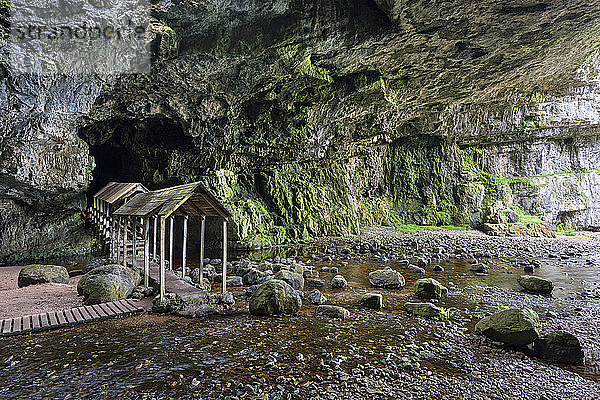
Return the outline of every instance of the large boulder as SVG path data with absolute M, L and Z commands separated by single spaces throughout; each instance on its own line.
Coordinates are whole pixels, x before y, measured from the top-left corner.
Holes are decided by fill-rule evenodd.
M 513 308 L 504 310 L 484 318 L 477 323 L 475 327 L 476 332 L 482 334 L 492 340 L 502 342 L 506 344 L 520 346 L 532 343 L 539 337 L 540 323 L 538 315 L 530 309 L 526 308 L 521 309 L 517 308 Z
M 377 270 L 369 273 L 369 279 L 370 283 L 373 287 L 384 288 L 400 288 L 404 287 L 405 283 L 405 279 L 399 272 L 395 271 L 390 268 L 384 268 L 386 269 Z
M 302 290 L 304 287 L 304 279 L 302 274 L 293 272 L 286 270 L 282 269 L 274 275 L 273 279 L 280 280 L 284 281 L 294 288 L 296 290 Z
M 88 304 L 96 304 L 109 301 L 124 299 L 130 296 L 136 286 L 141 283 L 142 277 L 140 270 L 120 265 L 112 264 L 95 268 L 83 276 L 78 283 L 77 290 L 80 295 L 84 296 L 84 301 Z
M 30 285 L 49 283 L 54 283 L 69 284 L 69 274 L 66 268 L 62 266 L 50 265 L 30 265 L 22 268 L 18 277 L 18 287 L 24 287 Z
M 348 318 L 350 314 L 349 310 L 342 307 L 330 305 L 321 305 L 316 308 L 315 313 L 315 317 L 326 318 L 340 319 L 344 319 Z
M 416 297 L 423 299 L 437 299 L 441 298 L 443 294 L 447 293 L 447 288 L 440 284 L 436 279 L 430 278 L 423 278 L 416 281 L 414 287 L 414 293 Z
M 534 276 L 528 275 L 522 275 L 518 280 L 519 284 L 527 291 L 533 293 L 546 294 L 550 294 L 553 290 L 554 286 L 551 281 Z
M 562 331 L 558 331 L 547 334 L 549 335 L 536 339 L 534 343 L 534 351 L 536 355 L 552 362 L 576 365 L 583 365 L 584 355 L 581 344 L 577 337 L 568 332 Z
M 433 304 L 428 302 L 424 303 L 408 302 L 404 304 L 405 310 L 414 315 L 419 317 L 428 318 L 441 318 L 442 314 L 442 310 L 438 307 Z
M 358 303 L 363 306 L 368 308 L 375 309 L 379 309 L 383 308 L 383 298 L 381 294 L 377 293 L 366 293 L 359 299 Z
M 254 293 L 249 300 L 249 305 L 250 313 L 256 315 L 289 315 L 296 314 L 302 305 L 302 300 L 298 294 L 289 284 L 282 280 L 272 279 L 261 285 Z
M 251 268 L 243 277 L 243 283 L 246 285 L 254 285 L 259 283 L 267 274 L 264 272 L 254 268 Z

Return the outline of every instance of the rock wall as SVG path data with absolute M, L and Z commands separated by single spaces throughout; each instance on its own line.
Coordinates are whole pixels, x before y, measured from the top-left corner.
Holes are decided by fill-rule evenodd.
M 240 244 L 254 246 L 331 234 L 358 233 L 361 224 L 413 222 L 432 224 L 479 224 L 493 206 L 538 215 L 549 222 L 569 223 L 581 228 L 599 228 L 599 199 L 594 187 L 598 180 L 598 135 L 600 123 L 600 8 L 595 0 L 529 2 L 521 0 L 467 2 L 463 0 L 443 1 L 300 0 L 180 2 L 159 2 L 154 9 L 151 40 L 154 61 L 149 75 L 60 77 L 23 75 L 11 76 L 0 62 L 0 258 L 36 257 L 87 245 L 68 238 L 81 238 L 85 197 L 109 180 L 137 180 L 155 188 L 202 179 L 233 209 L 232 239 Z

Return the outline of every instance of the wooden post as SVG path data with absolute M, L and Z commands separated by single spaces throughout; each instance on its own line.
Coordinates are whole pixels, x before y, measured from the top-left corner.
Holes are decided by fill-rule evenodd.
M 121 260 L 121 253 L 122 255 L 121 248 L 121 238 L 122 234 L 121 227 L 121 222 L 120 217 L 116 216 L 115 215 L 116 225 L 116 260 L 117 264 L 120 264 Z
M 110 230 L 110 258 L 112 262 L 115 262 L 115 244 L 116 226 L 116 222 L 114 219 L 111 221 Z
M 227 268 L 227 245 L 228 247 L 227 240 L 227 220 L 223 218 L 223 246 L 222 269 L 222 293 L 225 293 L 227 290 L 226 286 Z
M 182 259 L 182 278 L 186 276 L 186 269 L 187 247 L 188 225 L 188 217 L 187 215 L 183 217 L 183 228 Z
M 165 293 L 165 258 L 164 256 L 166 244 L 165 241 L 165 229 L 166 219 L 161 216 L 160 227 L 160 247 L 161 251 L 160 260 L 159 283 L 160 283 L 160 301 L 162 302 L 164 301 Z
M 144 285 L 147 289 L 149 285 L 149 256 L 150 226 L 150 222 L 149 217 L 145 217 L 144 220 Z
M 134 217 L 132 221 L 133 238 L 132 261 L 132 265 L 134 268 L 137 267 L 137 228 L 138 224 L 137 217 Z
M 153 253 L 152 251 L 153 258 L 156 262 L 157 258 L 157 224 L 158 218 L 159 217 L 155 216 L 153 218 Z
M 173 271 L 173 242 L 174 222 L 174 218 L 172 215 L 169 219 L 170 226 L 169 229 L 169 269 Z
M 127 243 L 128 235 L 127 231 L 128 227 L 128 220 L 125 216 L 125 218 L 123 218 L 123 265 L 127 266 Z
M 204 265 L 204 253 L 205 231 L 205 226 L 206 216 L 202 215 L 201 218 L 200 251 L 200 263 L 199 272 L 200 278 L 199 283 L 201 284 L 203 283 Z

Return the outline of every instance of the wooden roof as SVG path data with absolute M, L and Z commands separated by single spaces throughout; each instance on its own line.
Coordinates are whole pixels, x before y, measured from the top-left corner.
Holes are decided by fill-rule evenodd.
M 135 196 L 114 212 L 115 215 L 146 217 L 156 215 L 163 217 L 167 217 L 173 214 L 177 215 L 200 216 L 219 216 L 225 218 L 231 217 L 231 214 L 219 200 L 200 182 L 187 184 L 139 194 Z
M 102 200 L 108 203 L 112 204 L 125 197 L 138 192 L 148 192 L 148 189 L 140 183 L 128 183 L 110 182 L 94 195 L 94 199 L 95 198 Z

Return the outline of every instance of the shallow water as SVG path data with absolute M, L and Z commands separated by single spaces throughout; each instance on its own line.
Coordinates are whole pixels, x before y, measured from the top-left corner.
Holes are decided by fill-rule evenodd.
M 235 392 L 231 380 L 245 384 L 262 381 L 274 385 L 277 375 L 296 377 L 298 385 L 312 381 L 320 373 L 322 363 L 334 363 L 347 372 L 363 362 L 378 366 L 384 358 L 398 357 L 399 363 L 416 363 L 435 372 L 449 375 L 464 373 L 451 358 L 437 357 L 431 360 L 426 356 L 416 361 L 413 356 L 420 353 L 426 354 L 428 346 L 437 340 L 429 326 L 416 319 L 401 315 L 402 304 L 410 297 L 412 283 L 421 276 L 391 260 L 384 261 L 369 259 L 358 261 L 346 260 L 347 266 L 340 265 L 343 260 L 316 262 L 312 266 L 319 272 L 323 266 L 337 266 L 348 281 L 351 289 L 344 291 L 322 288 L 332 304 L 346 306 L 358 318 L 334 322 L 312 318 L 314 306 L 304 304 L 299 316 L 283 318 L 258 318 L 249 316 L 242 301 L 232 314 L 203 320 L 151 315 L 134 316 L 126 319 L 106 321 L 22 337 L 0 339 L 0 398 L 7 398 L 140 398 L 157 397 L 192 398 L 198 395 L 197 389 L 221 395 Z M 448 286 L 464 287 L 472 284 L 498 286 L 520 290 L 516 279 L 523 270 L 507 259 L 484 260 L 490 268 L 489 275 L 482 276 L 471 272 L 469 260 L 449 259 L 440 262 L 446 271 L 428 274 Z M 536 268 L 535 275 L 553 280 L 557 287 L 552 295 L 569 297 L 591 288 L 600 271 L 600 264 L 585 266 L 585 260 L 573 260 L 568 263 L 557 260 L 541 260 L 543 267 Z M 387 265 L 401 272 L 408 281 L 405 290 L 374 290 L 369 287 L 368 272 Z M 301 257 L 312 264 L 309 254 L 320 249 L 293 247 L 247 254 L 258 261 L 278 255 Z M 383 312 L 360 309 L 355 306 L 356 296 L 367 291 L 384 293 L 386 308 Z M 600 380 L 598 372 L 589 367 L 570 369 L 589 379 Z M 470 307 L 458 300 L 459 296 L 449 296 L 438 304 L 445 307 Z M 336 274 L 320 271 L 320 278 L 327 282 Z M 265 368 L 265 364 L 272 360 L 276 372 Z

